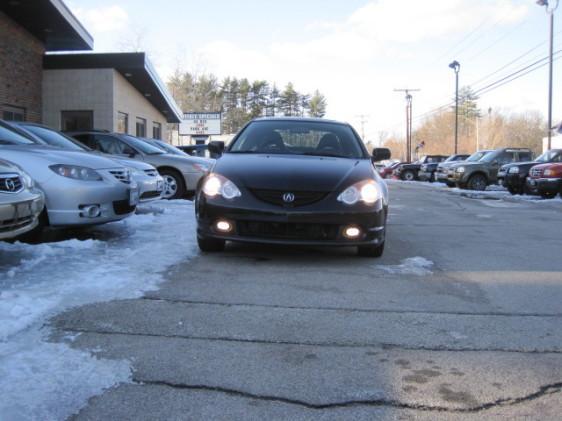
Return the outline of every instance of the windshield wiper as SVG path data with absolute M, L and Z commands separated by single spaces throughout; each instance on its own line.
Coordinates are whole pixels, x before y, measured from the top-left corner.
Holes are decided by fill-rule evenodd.
M 304 152 L 303 155 L 314 156 L 328 157 L 345 158 L 349 158 L 346 156 L 344 156 L 340 154 L 331 153 L 327 152 Z

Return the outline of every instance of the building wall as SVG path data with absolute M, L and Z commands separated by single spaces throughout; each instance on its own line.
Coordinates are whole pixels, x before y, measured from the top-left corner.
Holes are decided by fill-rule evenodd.
M 93 124 L 95 129 L 106 130 L 113 130 L 113 85 L 114 69 L 65 69 L 61 70 L 43 70 L 43 123 L 57 130 L 61 130 L 61 111 L 93 111 Z
M 166 140 L 168 135 L 167 131 L 168 129 L 165 116 L 161 113 L 138 91 L 118 72 L 114 70 L 114 87 L 113 91 L 114 99 L 114 125 L 113 130 L 117 131 L 117 116 L 119 112 L 128 113 L 128 133 L 132 135 L 136 135 L 136 118 L 139 117 L 145 119 L 147 124 L 146 129 L 146 135 L 151 139 L 153 131 L 153 122 L 160 122 L 162 129 L 162 139 Z
M 42 76 L 42 57 L 45 51 L 43 44 L 6 15 L 0 11 L 0 111 L 7 105 L 14 107 L 24 108 L 26 121 L 41 122 Z

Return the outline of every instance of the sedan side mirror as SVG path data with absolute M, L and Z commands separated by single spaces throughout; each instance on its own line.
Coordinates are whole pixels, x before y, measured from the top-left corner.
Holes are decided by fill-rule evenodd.
M 212 155 L 220 155 L 224 152 L 225 145 L 223 141 L 210 141 L 208 145 L 208 149 Z
M 385 160 L 387 160 L 391 158 L 391 151 L 387 148 L 374 148 L 372 154 L 372 161 L 375 162 Z

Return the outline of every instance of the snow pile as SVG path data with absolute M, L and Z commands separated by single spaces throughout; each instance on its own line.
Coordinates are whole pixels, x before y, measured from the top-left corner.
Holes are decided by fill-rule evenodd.
M 0 243 L 0 359 L 0 419 L 63 419 L 83 406 L 89 397 L 118 382 L 126 381 L 130 377 L 129 363 L 97 359 L 87 353 L 70 349 L 67 345 L 42 342 L 45 332 L 38 331 L 48 317 L 74 306 L 107 300 L 139 297 L 144 291 L 155 289 L 162 280 L 162 273 L 169 267 L 196 254 L 194 210 L 192 202 L 172 201 L 153 204 L 139 208 L 139 213 L 123 221 L 94 228 L 97 235 L 108 240 L 69 240 L 56 243 L 34 245 Z
M 395 275 L 413 275 L 422 276 L 431 275 L 432 271 L 429 269 L 435 264 L 431 261 L 422 257 L 414 257 L 412 258 L 408 258 L 401 261 L 402 263 L 398 265 L 377 265 L 376 268 L 380 269 L 387 273 Z

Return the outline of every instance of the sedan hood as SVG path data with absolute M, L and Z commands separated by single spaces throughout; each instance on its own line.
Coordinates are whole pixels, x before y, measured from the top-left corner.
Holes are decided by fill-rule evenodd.
M 332 191 L 340 189 L 345 181 L 345 187 L 358 181 L 373 177 L 374 170 L 370 160 L 325 157 L 294 155 L 242 154 L 226 153 L 217 161 L 213 171 L 230 179 L 235 183 L 250 189 L 288 190 L 297 191 Z
M 100 156 L 86 152 L 78 151 L 73 151 L 56 148 L 50 146 L 34 145 L 11 145 L 0 147 L 0 155 L 9 160 L 11 156 L 24 156 L 28 159 L 36 159 L 44 162 L 48 164 L 58 164 L 77 165 L 94 169 L 104 169 L 120 167 L 122 166 L 113 160 Z

